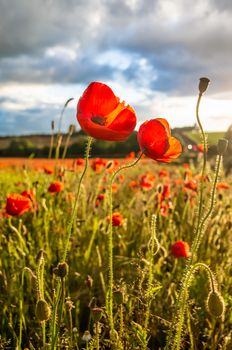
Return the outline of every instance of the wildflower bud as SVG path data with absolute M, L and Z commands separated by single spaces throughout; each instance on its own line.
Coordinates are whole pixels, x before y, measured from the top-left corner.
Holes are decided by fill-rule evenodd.
M 117 304 L 121 305 L 122 303 L 123 305 L 124 299 L 124 294 L 122 290 L 121 289 L 117 289 L 119 290 L 114 291 L 114 298 Z
M 75 130 L 75 125 L 71 124 L 69 126 L 69 130 L 68 132 L 71 136 Z
M 83 340 L 81 341 L 88 342 L 90 341 L 92 337 L 89 331 L 87 330 L 86 330 L 83 335 L 81 339 Z
M 218 154 L 222 156 L 223 155 L 226 153 L 228 145 L 228 140 L 226 139 L 220 139 L 219 138 L 217 147 L 218 151 Z
M 211 315 L 217 317 L 217 318 L 222 316 L 224 314 L 225 308 L 224 301 L 221 295 L 216 291 L 211 291 L 208 296 L 207 303 L 207 307 Z
M 70 298 L 68 298 L 65 303 L 66 308 L 69 312 L 70 311 L 74 308 L 75 308 L 73 303 Z
M 88 288 L 91 289 L 93 284 L 93 280 L 91 276 L 89 274 L 86 278 L 85 282 Z
M 111 160 L 109 161 L 108 161 L 106 165 L 106 169 L 110 169 L 113 165 L 113 161 Z
M 163 191 L 163 185 L 161 184 L 160 183 L 157 187 L 157 191 L 158 193 L 162 193 Z
M 91 310 L 91 314 L 94 322 L 99 322 L 102 317 L 103 313 L 103 310 L 100 308 L 95 307 L 97 308 L 92 308 Z
M 51 129 L 54 130 L 55 128 L 55 124 L 54 120 L 52 120 L 51 125 Z
M 207 90 L 210 80 L 208 78 L 204 77 L 202 77 L 201 79 L 200 77 L 199 88 L 199 93 L 202 94 Z
M 35 314 L 36 312 L 36 317 L 38 318 L 40 322 L 46 321 L 50 318 L 51 312 L 51 310 L 48 304 L 45 300 L 41 299 L 39 300 L 38 300 L 36 305 L 36 309 Z
M 69 268 L 67 263 L 65 262 L 61 263 L 59 263 L 57 267 L 57 268 L 54 269 L 54 273 L 61 278 L 63 278 L 68 274 L 68 270 Z

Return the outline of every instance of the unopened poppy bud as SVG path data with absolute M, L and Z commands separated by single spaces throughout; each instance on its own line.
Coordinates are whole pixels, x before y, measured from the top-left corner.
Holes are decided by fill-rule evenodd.
M 102 317 L 103 313 L 103 310 L 100 308 L 92 308 L 91 310 L 91 314 L 94 322 L 99 322 Z
M 35 314 L 36 312 L 36 317 L 38 318 L 40 322 L 46 321 L 50 318 L 51 312 L 51 310 L 48 304 L 45 300 L 41 299 L 39 300 L 38 300 L 36 305 L 36 309 Z
M 54 120 L 52 120 L 51 125 L 51 129 L 54 130 L 55 128 L 55 124 Z
M 163 191 L 163 185 L 161 184 L 160 183 L 157 187 L 157 191 L 158 193 L 162 193 Z
M 209 311 L 210 314 L 215 317 L 220 317 L 224 314 L 225 308 L 224 301 L 221 295 L 216 291 L 211 291 L 208 296 L 207 303 L 207 307 Z
M 123 305 L 124 299 L 124 294 L 122 290 L 121 289 L 117 289 L 119 290 L 114 291 L 114 298 L 117 304 L 121 305 L 122 303 Z
M 226 139 L 220 139 L 219 138 L 217 147 L 218 151 L 218 154 L 222 156 L 223 155 L 226 153 L 228 145 L 228 140 Z
M 54 269 L 54 273 L 58 276 L 62 278 L 63 278 L 68 274 L 68 270 L 69 268 L 67 263 L 65 262 L 61 262 L 63 263 L 59 263 L 57 267 L 57 268 Z
M 207 90 L 210 80 L 208 78 L 204 77 L 202 77 L 201 79 L 200 77 L 199 88 L 199 93 L 202 94 Z
M 113 165 L 113 161 L 111 160 L 112 161 L 108 161 L 106 165 L 106 169 L 108 169 L 112 167 Z

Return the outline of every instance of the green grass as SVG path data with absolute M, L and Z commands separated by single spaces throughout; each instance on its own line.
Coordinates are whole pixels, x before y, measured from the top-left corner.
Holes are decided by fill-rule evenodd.
M 185 259 L 177 259 L 171 254 L 170 247 L 175 241 L 182 240 L 192 244 L 198 199 L 194 191 L 187 189 L 183 190 L 186 181 L 199 175 L 200 169 L 192 168 L 193 177 L 186 179 L 185 169 L 177 166 L 164 166 L 148 161 L 124 172 L 125 180 L 117 178 L 118 191 L 113 194 L 113 211 L 118 211 L 124 216 L 123 226 L 114 227 L 114 289 L 117 293 L 114 304 L 114 319 L 117 336 L 114 346 L 109 345 L 109 324 L 105 309 L 105 294 L 108 278 L 108 257 L 107 253 L 108 223 L 108 204 L 107 199 L 109 175 L 105 168 L 99 175 L 89 168 L 82 187 L 68 258 L 69 272 L 64 282 L 64 294 L 65 306 L 61 319 L 57 320 L 60 330 L 58 337 L 58 349 L 96 349 L 99 340 L 101 349 L 164 349 L 167 334 L 175 307 L 179 283 L 185 272 Z M 41 257 L 41 249 L 44 253 L 44 298 L 52 309 L 55 288 L 59 279 L 53 269 L 61 262 L 66 234 L 66 229 L 70 216 L 73 198 L 80 172 L 72 169 L 66 171 L 63 178 L 65 191 L 52 195 L 46 191 L 54 176 L 39 171 L 18 169 L 5 169 L 0 171 L 0 205 L 1 209 L 0 244 L 0 331 L 0 349 L 7 349 L 7 342 L 13 350 L 19 343 L 19 326 L 22 321 L 22 349 L 42 349 L 43 329 L 35 314 L 38 293 L 35 278 Z M 204 272 L 198 273 L 192 282 L 184 335 L 185 349 L 198 349 L 207 350 L 232 348 L 231 336 L 232 322 L 231 310 L 232 306 L 232 286 L 231 263 L 232 259 L 231 230 L 232 213 L 231 209 L 232 191 L 221 190 L 217 197 L 215 209 L 199 251 L 199 260 L 210 266 L 213 271 L 226 305 L 225 317 L 217 320 L 208 313 L 205 303 L 210 289 Z M 28 188 L 33 188 L 36 192 L 34 210 L 12 219 L 13 226 L 21 232 L 22 242 L 9 225 L 9 220 L 3 216 L 7 193 L 19 193 Z M 150 190 L 139 187 L 133 191 L 130 187 L 131 180 L 139 182 L 141 176 L 149 172 L 156 177 Z M 154 213 L 157 217 L 156 235 L 160 245 L 159 251 L 151 259 L 151 219 Z M 96 332 L 96 323 L 90 311 L 97 307 L 101 308 L 103 315 L 98 326 L 102 330 L 98 338 Z M 161 205 L 160 194 L 165 184 L 170 184 L 170 194 L 167 193 Z M 46 323 L 46 345 L 45 349 L 49 349 L 50 319 Z M 90 332 L 92 338 L 88 346 L 82 337 L 86 331 Z M 160 169 L 170 170 L 170 177 L 159 178 Z M 204 197 L 207 203 L 212 184 L 207 182 Z M 105 200 L 96 205 L 96 198 L 100 192 L 105 194 Z M 23 288 L 21 283 L 23 270 L 25 274 Z M 231 185 L 232 179 L 227 177 L 226 181 Z M 147 311 L 150 307 L 150 315 L 147 321 Z M 151 279 L 151 260 L 153 279 Z M 170 205 L 168 211 L 164 205 Z
M 223 138 L 224 138 L 225 134 L 225 132 L 208 132 L 210 133 L 206 133 L 209 146 L 216 145 L 217 145 L 218 139 Z M 196 144 L 202 143 L 201 136 L 201 134 L 197 131 L 185 131 L 183 134 L 190 138 L 193 142 L 198 143 Z

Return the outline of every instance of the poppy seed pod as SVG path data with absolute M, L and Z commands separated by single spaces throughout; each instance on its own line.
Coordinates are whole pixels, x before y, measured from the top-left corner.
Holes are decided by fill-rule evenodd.
M 218 154 L 222 156 L 223 155 L 226 153 L 228 145 L 228 140 L 226 139 L 220 139 L 219 138 L 217 147 L 218 151 Z
M 207 306 L 209 313 L 213 316 L 218 318 L 222 316 L 224 314 L 225 308 L 224 301 L 221 295 L 216 291 L 211 291 L 208 296 L 207 301 Z
M 103 310 L 100 308 L 95 307 L 97 308 L 92 308 L 91 310 L 91 314 L 94 322 L 99 322 L 101 319 L 103 314 Z
M 69 266 L 68 265 L 66 262 L 61 262 L 63 263 L 59 263 L 56 270 L 55 269 L 55 273 L 61 278 L 64 278 L 68 273 Z
M 207 78 L 205 77 L 201 77 L 203 78 L 200 78 L 199 87 L 199 93 L 202 94 L 206 91 L 210 82 L 211 81 Z
M 41 299 L 39 300 L 38 300 L 36 305 L 36 309 L 35 314 L 36 312 L 36 317 L 38 318 L 40 322 L 46 321 L 50 318 L 51 312 L 51 310 L 48 304 L 45 300 Z

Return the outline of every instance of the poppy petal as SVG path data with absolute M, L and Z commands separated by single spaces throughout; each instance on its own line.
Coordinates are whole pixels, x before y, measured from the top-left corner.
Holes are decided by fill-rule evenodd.
M 180 155 L 182 151 L 182 146 L 179 140 L 174 137 L 170 137 L 168 141 L 169 141 L 169 145 L 170 145 L 166 153 L 161 158 L 157 158 L 157 161 L 164 162 L 170 162 L 174 159 L 178 158 Z
M 129 106 L 125 108 L 117 115 L 117 116 L 109 126 L 108 124 L 108 128 L 117 131 L 124 131 L 128 133 L 128 137 L 134 129 L 136 125 L 136 116 L 134 110 Z
M 138 141 L 141 149 L 147 156 L 153 158 L 151 159 L 156 159 L 156 157 L 160 157 L 161 156 L 168 150 L 169 146 L 167 133 L 165 128 L 164 125 L 155 119 L 153 119 L 142 124 L 138 132 Z
M 169 124 L 167 120 L 163 118 L 156 118 L 156 120 L 160 122 L 166 129 L 166 131 L 169 137 L 171 134 L 171 132 Z
M 87 88 L 80 99 L 77 107 L 77 111 L 78 111 L 77 115 L 81 114 L 85 115 L 98 116 L 105 116 L 117 107 L 119 100 L 114 94 L 110 87 L 105 84 L 98 82 L 92 82 Z

